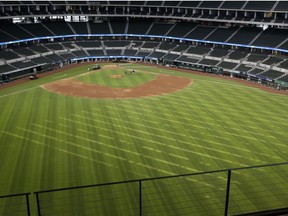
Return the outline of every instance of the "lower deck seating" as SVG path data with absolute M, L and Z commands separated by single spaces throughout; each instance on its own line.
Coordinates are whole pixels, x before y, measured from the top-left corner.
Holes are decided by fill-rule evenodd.
M 288 69 L 288 59 L 284 56 L 276 56 L 249 52 L 245 50 L 233 50 L 218 48 L 202 45 L 196 45 L 192 43 L 184 42 L 175 43 L 177 42 L 170 43 L 162 41 L 143 41 L 135 40 L 131 41 L 122 39 L 113 41 L 114 40 L 87 40 L 83 41 L 55 42 L 48 44 L 35 44 L 22 48 L 15 48 L 12 50 L 5 50 L 0 52 L 0 56 L 8 53 L 18 58 L 25 56 L 27 56 L 26 59 L 30 59 L 29 56 L 37 54 L 43 54 L 45 55 L 20 63 L 10 63 L 0 66 L 0 73 L 7 72 L 20 68 L 24 68 L 31 65 L 50 63 L 78 57 L 95 56 L 130 56 L 154 58 L 170 61 L 178 61 L 221 67 L 228 71 L 232 70 L 244 72 L 248 72 L 251 74 L 259 74 L 273 79 L 277 79 L 285 74 L 282 72 L 278 72 L 281 70 L 277 67 Z M 276 67 L 271 67 L 272 70 L 265 71 L 261 69 L 262 65 L 249 66 L 245 64 L 241 64 L 242 60 L 247 61 L 263 63 L 272 66 L 276 65 Z M 66 48 L 73 49 L 73 52 L 68 52 Z M 212 56 L 216 58 L 211 59 L 207 56 Z M 231 63 L 228 59 L 235 60 Z M 61 48 L 62 52 L 58 52 Z M 177 52 L 178 54 L 172 53 Z
M 235 68 L 238 64 L 236 63 L 222 61 L 218 66 L 226 69 L 231 69 Z
M 103 50 L 87 50 L 88 54 L 91 56 L 103 56 L 104 55 Z
M 198 46 L 190 46 L 190 47 L 187 51 L 187 53 L 195 54 L 199 55 L 203 55 L 208 53 L 209 51 L 210 53 L 210 48 L 206 47 Z
M 243 59 L 249 54 L 248 52 L 240 51 L 233 51 L 229 54 L 229 58 L 232 59 L 238 60 Z
M 15 70 L 16 68 L 10 65 L 6 64 L 4 65 L 0 65 L 0 74 L 3 73 Z
M 249 74 L 251 74 L 255 75 L 263 72 L 264 70 L 259 68 L 255 68 L 251 70 L 250 69 Z
M 165 54 L 167 55 L 163 56 L 163 59 L 170 60 L 174 60 L 180 56 L 176 54 Z
M 124 56 L 135 56 L 137 52 L 137 50 L 125 49 L 124 54 Z
M 63 53 L 65 54 L 61 54 L 59 55 L 65 59 L 71 59 L 77 57 L 71 53 Z
M 154 58 L 162 58 L 165 54 L 166 53 L 158 52 L 152 52 L 149 56 L 149 57 Z
M 18 61 L 18 62 L 11 63 L 11 65 L 19 69 L 21 69 L 31 67 L 37 65 L 35 62 L 31 61 L 24 61 L 26 62 L 22 61 Z
M 257 54 L 250 54 L 247 58 L 248 61 L 255 62 L 259 62 L 265 60 L 268 56 L 267 55 Z
M 65 59 L 64 58 L 56 54 L 52 54 L 45 56 L 45 57 L 57 62 L 57 61 L 61 61 Z
M 261 75 L 272 79 L 275 79 L 283 75 L 284 75 L 284 73 L 279 71 L 273 70 L 269 70 L 263 73 L 261 73 Z
M 218 64 L 220 62 L 216 60 L 207 59 L 203 59 L 197 63 L 200 63 L 198 64 L 209 65 L 214 66 Z
M 113 50 L 109 49 L 111 50 L 106 50 L 108 56 L 120 56 L 122 51 L 121 49 L 111 49 Z
M 247 72 L 252 69 L 252 67 L 244 65 L 245 64 L 241 64 L 235 69 L 236 71 Z
M 288 75 L 286 75 L 278 79 L 280 81 L 288 82 Z
M 177 61 L 181 61 L 191 63 L 196 63 L 200 60 L 199 59 L 193 58 L 189 56 L 183 56 L 185 55 L 181 56 L 177 59 Z
M 50 62 L 50 60 L 46 58 L 41 56 L 42 57 L 33 58 L 33 61 L 38 64 L 43 64 L 49 62 Z
M 283 59 L 275 57 L 269 57 L 269 59 L 265 60 L 263 63 L 263 64 L 272 65 L 280 63 L 282 60 L 283 62 Z

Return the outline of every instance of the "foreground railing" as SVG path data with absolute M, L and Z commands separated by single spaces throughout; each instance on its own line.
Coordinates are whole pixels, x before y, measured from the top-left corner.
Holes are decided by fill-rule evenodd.
M 288 206 L 288 162 L 282 163 L 247 167 L 195 173 L 161 177 L 107 183 L 42 191 L 35 192 L 37 204 L 38 215 L 121 215 L 130 216 L 163 215 L 239 215 L 254 212 L 287 208 Z
M 14 194 L 10 195 L 0 196 L 0 215 L 11 215 L 15 216 L 22 215 L 26 215 L 30 216 L 30 208 L 29 197 L 30 193 L 22 193 L 20 194 Z

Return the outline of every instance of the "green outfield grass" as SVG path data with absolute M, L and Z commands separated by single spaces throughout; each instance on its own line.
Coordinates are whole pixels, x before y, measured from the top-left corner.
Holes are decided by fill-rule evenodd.
M 193 84 L 177 92 L 166 95 L 134 99 L 91 99 L 66 96 L 52 93 L 40 88 L 42 84 L 87 73 L 88 64 L 82 66 L 0 91 L 0 105 L 1 109 L 0 122 L 0 196 L 2 195 L 92 184 L 197 172 L 281 162 L 287 161 L 288 151 L 288 97 L 266 92 L 231 81 L 165 69 L 134 64 L 120 64 L 121 70 L 109 70 L 77 77 L 80 81 L 115 87 L 129 87 L 139 85 L 155 78 L 156 74 L 167 74 L 192 78 Z M 149 182 L 143 182 L 143 215 L 222 215 L 224 210 L 226 182 L 226 172 L 193 177 Z M 56 210 L 52 215 L 138 215 L 138 186 L 136 182 L 126 186 L 122 185 L 40 195 L 46 212 Z M 287 207 L 288 166 L 246 171 L 235 171 L 232 176 L 230 215 L 274 208 Z M 112 80 L 109 75 L 133 69 L 137 72 L 135 76 Z M 2 205 L 0 199 L 0 215 L 7 215 L 9 207 L 7 203 Z M 30 196 L 33 215 L 36 215 L 35 206 L 35 195 Z M 79 209 L 76 204 L 84 202 Z M 91 196 L 94 192 L 99 196 Z

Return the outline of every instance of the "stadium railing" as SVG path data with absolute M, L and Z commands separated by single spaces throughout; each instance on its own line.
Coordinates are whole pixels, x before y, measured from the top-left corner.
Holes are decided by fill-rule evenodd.
M 288 162 L 273 164 L 227 169 L 212 171 L 168 176 L 107 183 L 42 191 L 35 192 L 36 196 L 38 215 L 72 215 L 80 215 L 121 215 L 137 215 L 141 216 L 148 215 L 238 215 L 254 214 L 258 212 L 265 213 L 265 215 L 276 215 L 275 212 L 288 213 L 288 181 Z
M 30 193 L 22 193 L 18 194 L 15 194 L 0 196 L 0 215 L 16 215 L 14 216 L 21 215 L 25 215 L 30 216 L 30 208 L 29 197 Z

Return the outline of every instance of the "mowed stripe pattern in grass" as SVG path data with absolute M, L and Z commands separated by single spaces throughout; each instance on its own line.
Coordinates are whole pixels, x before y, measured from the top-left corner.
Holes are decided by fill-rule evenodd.
M 138 86 L 145 83 L 155 79 L 155 75 L 156 74 L 147 72 L 145 73 L 139 73 L 132 69 L 127 69 L 119 67 L 106 68 L 104 67 L 105 68 L 79 77 L 78 78 L 80 81 L 88 83 L 92 83 L 103 86 L 108 86 L 116 88 L 126 88 Z
M 173 94 L 142 99 L 108 100 L 86 99 L 68 97 L 47 92 L 39 88 L 0 98 L 0 102 L 2 109 L 0 131 L 0 152 L 1 172 L 0 185 L 5 185 L 1 190 L 1 194 L 14 193 L 107 182 L 219 169 L 279 162 L 287 160 L 287 129 L 288 123 L 284 120 L 288 117 L 287 105 L 288 99 L 284 96 L 269 94 L 262 91 L 226 81 L 149 67 L 129 65 L 125 66 L 139 70 L 188 76 L 194 79 L 193 85 Z M 174 215 L 180 213 L 194 212 L 194 215 L 205 215 L 209 212 L 218 215 L 223 212 L 223 198 L 225 194 L 226 174 L 198 177 L 168 182 L 155 182 L 144 184 L 145 212 L 154 215 Z M 107 215 L 117 212 L 121 215 L 133 215 L 137 211 L 135 185 L 130 185 L 126 193 L 124 188 L 120 188 L 121 193 L 113 203 L 117 208 L 104 207 L 99 209 L 100 214 Z M 233 177 L 235 188 L 235 201 L 237 205 L 232 212 L 237 213 L 259 210 L 268 207 L 259 205 L 256 199 L 249 199 L 251 187 L 245 187 L 247 182 Z M 89 201 L 79 210 L 73 203 L 79 200 L 87 200 L 84 192 L 79 192 L 76 201 L 69 197 L 71 206 L 66 207 L 61 206 L 54 211 L 89 212 Z M 271 198 L 272 207 L 285 207 L 284 197 L 274 194 Z M 274 186 L 261 181 L 261 177 L 255 177 L 250 181 L 272 189 Z M 111 199 L 106 190 L 92 189 L 100 192 L 99 200 Z M 270 173 L 282 180 L 287 172 L 272 171 Z M 50 204 L 59 204 L 64 200 L 54 200 Z M 126 208 L 120 209 L 124 201 Z M 56 198 L 61 195 L 53 194 L 52 197 Z M 44 196 L 45 201 L 52 200 Z M 111 188 L 108 191 L 119 191 Z M 66 196 L 71 197 L 70 191 Z M 281 192 L 281 186 L 277 191 Z

